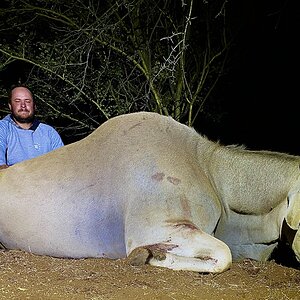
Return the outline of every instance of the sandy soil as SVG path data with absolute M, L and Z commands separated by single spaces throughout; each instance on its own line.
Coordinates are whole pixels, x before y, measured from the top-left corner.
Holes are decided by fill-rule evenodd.
M 233 264 L 232 269 L 220 274 L 200 274 L 196 272 L 182 271 L 174 271 L 167 269 L 154 267 L 147 265 L 137 267 L 129 265 L 126 259 L 113 260 L 103 259 L 62 259 L 35 255 L 19 251 L 0 251 L 0 299 L 62 299 L 66 300 L 73 299 L 150 299 L 177 300 L 188 299 L 274 299 L 300 299 L 300 270 L 296 268 L 286 267 L 272 261 L 264 263 L 247 260 Z

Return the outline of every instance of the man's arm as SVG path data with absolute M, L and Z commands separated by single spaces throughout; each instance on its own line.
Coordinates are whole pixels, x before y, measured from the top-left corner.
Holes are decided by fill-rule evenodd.
M 5 123 L 6 122 L 0 121 L 0 169 L 7 168 L 6 154 L 7 146 L 7 127 Z
M 52 127 L 51 130 L 51 144 L 52 150 L 59 148 L 63 146 L 64 146 L 64 144 L 58 132 Z

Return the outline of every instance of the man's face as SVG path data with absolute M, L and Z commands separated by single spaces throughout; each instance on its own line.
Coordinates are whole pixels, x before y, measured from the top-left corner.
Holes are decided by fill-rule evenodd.
M 11 99 L 9 105 L 12 115 L 17 122 L 22 123 L 32 123 L 34 118 L 35 110 L 35 106 L 31 92 L 26 88 L 22 87 L 17 87 L 12 90 Z

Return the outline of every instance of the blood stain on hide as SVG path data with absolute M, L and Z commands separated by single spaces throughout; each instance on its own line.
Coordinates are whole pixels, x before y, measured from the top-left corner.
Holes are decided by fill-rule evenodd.
M 160 181 L 162 181 L 165 175 L 165 174 L 161 172 L 162 173 L 157 173 L 151 176 L 152 179 L 159 182 Z
M 209 256 L 198 256 L 200 257 L 196 257 L 204 261 L 210 261 L 215 264 L 217 264 L 218 260 Z
M 175 224 L 174 227 L 182 227 L 187 228 L 192 230 L 196 230 L 198 229 L 194 224 L 190 223 L 178 223 L 180 224 Z
M 173 250 L 173 249 L 178 247 L 178 245 L 174 244 L 157 243 L 156 244 L 148 245 L 145 247 L 148 249 L 152 252 L 155 251 L 167 252 L 168 251 Z
M 169 224 L 173 227 L 176 228 L 180 228 L 194 230 L 198 230 L 200 235 L 201 231 L 199 231 L 199 228 L 193 223 L 187 219 L 170 219 L 165 222 Z
M 185 195 L 181 195 L 180 198 L 180 202 L 184 215 L 185 219 L 190 219 L 192 215 L 191 212 L 191 210 L 189 202 L 186 196 Z
M 175 177 L 168 176 L 167 179 L 169 182 L 175 185 L 177 185 L 181 183 L 181 180 Z

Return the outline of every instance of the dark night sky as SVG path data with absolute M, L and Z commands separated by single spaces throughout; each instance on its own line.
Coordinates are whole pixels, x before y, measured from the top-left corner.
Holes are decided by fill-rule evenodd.
M 229 20 L 238 29 L 236 37 L 234 54 L 230 61 L 230 71 L 218 87 L 214 96 L 220 98 L 221 105 L 218 109 L 224 114 L 217 122 L 204 116 L 194 125 L 197 131 L 206 135 L 211 139 L 218 140 L 225 144 L 243 144 L 250 149 L 262 149 L 286 152 L 300 155 L 300 150 L 298 113 L 299 97 L 298 89 L 299 71 L 299 53 L 298 38 L 300 34 L 300 13 L 296 6 L 298 1 L 293 0 L 266 0 L 262 1 L 244 0 L 229 0 L 228 4 L 232 8 Z
M 252 149 L 261 149 L 287 152 L 300 155 L 300 142 L 298 138 L 300 125 L 298 120 L 299 98 L 298 87 L 299 73 L 298 69 L 299 61 L 298 41 L 300 25 L 300 14 L 296 7 L 296 1 L 261 1 L 256 4 L 257 1 L 244 0 L 237 4 L 235 11 L 238 23 L 243 26 L 236 41 L 237 54 L 236 61 L 233 62 L 230 79 L 223 84 L 219 92 L 224 99 L 228 113 L 219 123 L 206 130 L 205 134 L 226 143 L 235 144 L 243 144 Z

